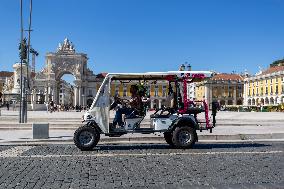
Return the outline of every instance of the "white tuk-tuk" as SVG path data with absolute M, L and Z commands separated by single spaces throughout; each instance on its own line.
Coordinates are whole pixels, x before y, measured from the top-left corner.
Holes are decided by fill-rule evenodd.
M 157 132 L 164 133 L 165 141 L 172 146 L 178 148 L 189 148 L 193 146 L 198 139 L 196 130 L 210 130 L 210 133 L 215 126 L 215 118 L 218 106 L 212 102 L 212 123 L 210 123 L 208 106 L 205 100 L 199 101 L 195 101 L 188 99 L 187 90 L 188 83 L 201 81 L 210 78 L 213 72 L 205 71 L 170 71 L 168 72 L 127 73 L 111 73 L 106 76 L 102 83 L 90 108 L 83 116 L 85 124 L 77 129 L 74 134 L 74 142 L 77 147 L 82 150 L 91 150 L 96 146 L 100 139 L 101 134 L 111 137 L 118 137 L 128 133 L 139 133 L 148 134 Z M 140 125 L 146 114 L 146 107 L 141 111 L 136 111 L 124 116 L 123 126 L 118 128 L 110 122 L 110 110 L 121 104 L 127 107 L 127 102 L 124 104 L 126 97 L 116 98 L 111 97 L 111 83 L 114 82 L 139 84 L 144 89 L 143 98 L 152 98 L 149 95 L 149 85 L 153 85 L 162 81 L 168 85 L 167 91 L 172 97 L 171 102 L 168 106 L 159 108 L 150 116 L 150 124 L 148 128 L 141 128 Z M 205 119 L 201 121 L 197 118 L 197 114 L 204 112 Z M 147 100 L 141 103 L 147 105 Z

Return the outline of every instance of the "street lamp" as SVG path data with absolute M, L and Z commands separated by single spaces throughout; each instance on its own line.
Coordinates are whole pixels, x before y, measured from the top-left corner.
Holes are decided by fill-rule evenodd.
M 192 70 L 191 64 L 190 64 L 186 62 L 183 64 L 182 63 L 179 69 L 179 71 L 190 71 Z M 187 70 L 186 69 L 187 67 Z

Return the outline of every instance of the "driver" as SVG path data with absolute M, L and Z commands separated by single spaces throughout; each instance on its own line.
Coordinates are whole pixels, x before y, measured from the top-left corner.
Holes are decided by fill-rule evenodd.
M 131 85 L 130 90 L 131 96 L 131 100 L 130 98 L 129 103 L 130 107 L 125 107 L 119 108 L 116 112 L 115 118 L 114 118 L 113 122 L 113 126 L 116 126 L 117 124 L 117 122 L 120 127 L 123 127 L 122 114 L 129 115 L 136 111 L 137 112 L 141 111 L 142 103 L 141 97 L 138 92 L 138 86 L 136 85 Z

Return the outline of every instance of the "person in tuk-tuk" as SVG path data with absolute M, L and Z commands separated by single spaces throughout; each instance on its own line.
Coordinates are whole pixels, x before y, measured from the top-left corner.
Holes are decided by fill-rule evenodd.
M 119 108 L 116 112 L 115 118 L 114 118 L 113 122 L 113 126 L 116 126 L 117 124 L 121 127 L 123 127 L 124 124 L 122 120 L 122 114 L 129 115 L 133 114 L 135 115 L 140 113 L 142 106 L 143 108 L 142 101 L 141 97 L 138 91 L 138 86 L 136 85 L 131 85 L 130 89 L 131 97 L 131 98 L 128 103 L 130 107 L 125 107 Z

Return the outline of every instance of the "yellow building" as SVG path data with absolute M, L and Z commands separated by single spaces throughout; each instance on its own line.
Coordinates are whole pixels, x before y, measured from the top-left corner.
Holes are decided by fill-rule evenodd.
M 147 94 L 150 98 L 149 108 L 161 108 L 162 106 L 167 104 L 166 99 L 167 101 L 168 91 L 168 83 L 159 81 L 160 82 L 155 82 L 149 83 L 145 85 L 147 92 Z M 134 84 L 133 81 L 130 83 L 126 83 L 116 82 L 111 85 L 111 96 L 113 96 L 117 95 L 121 97 L 131 98 L 130 97 L 131 95 L 130 90 L 130 86 Z M 138 84 L 139 82 L 140 81 L 135 82 Z
M 197 100 L 201 100 L 205 99 L 211 108 L 211 106 L 212 101 L 217 101 L 222 105 L 242 105 L 243 103 L 243 77 L 237 74 L 229 74 L 224 73 L 220 74 L 217 74 L 208 80 L 198 83 L 196 83 L 196 98 Z
M 164 104 L 165 106 L 169 103 L 167 102 L 168 92 L 168 82 L 166 81 L 150 81 L 147 83 L 143 85 L 145 86 L 147 91 L 147 95 L 150 99 L 149 108 L 153 109 L 154 108 L 161 108 Z M 139 84 L 139 81 L 131 81 L 131 83 L 120 81 L 122 82 L 116 81 L 111 83 L 111 95 L 112 97 L 117 96 L 127 98 L 125 99 L 130 98 L 131 95 L 130 90 L 130 86 L 134 84 Z M 98 76 L 101 80 L 102 81 L 97 83 L 96 91 L 98 91 L 100 86 L 103 79 L 107 74 L 108 73 L 102 73 L 98 74 Z
M 279 65 L 271 65 L 270 68 L 257 75 L 250 77 L 249 77 L 245 79 L 244 91 L 244 105 L 249 106 L 257 106 L 278 105 L 284 102 L 284 67 L 283 65 L 277 66 Z

